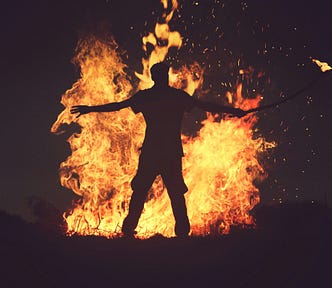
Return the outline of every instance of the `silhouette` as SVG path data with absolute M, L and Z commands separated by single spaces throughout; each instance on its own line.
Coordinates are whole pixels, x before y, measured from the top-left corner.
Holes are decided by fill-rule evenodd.
M 78 113 L 78 116 L 91 112 L 107 112 L 116 111 L 129 106 L 136 113 L 142 113 L 146 122 L 146 128 L 144 141 L 141 150 L 137 172 L 131 183 L 133 193 L 130 201 L 128 214 L 123 223 L 122 231 L 125 236 L 133 237 L 137 225 L 146 199 L 147 194 L 157 175 L 161 175 L 171 201 L 172 210 L 175 218 L 175 234 L 179 237 L 187 237 L 190 231 L 190 224 L 187 215 L 186 205 L 184 195 L 188 189 L 184 181 L 182 173 L 182 162 L 183 152 L 181 140 L 181 124 L 184 113 L 189 112 L 194 106 L 206 111 L 218 113 L 222 112 L 241 117 L 248 113 L 240 109 L 220 105 L 199 100 L 192 97 L 184 91 L 170 87 L 168 83 L 168 75 L 169 67 L 164 63 L 157 63 L 151 69 L 152 78 L 155 84 L 152 88 L 138 92 L 130 98 L 121 102 L 107 104 L 96 106 L 73 106 L 70 113 Z

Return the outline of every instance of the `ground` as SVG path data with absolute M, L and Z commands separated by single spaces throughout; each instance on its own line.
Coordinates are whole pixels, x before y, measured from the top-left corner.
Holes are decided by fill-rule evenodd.
M 332 278 L 330 272 L 332 249 L 330 244 L 332 239 L 332 210 L 326 208 L 311 204 L 294 204 L 275 207 L 258 207 L 254 212 L 258 226 L 254 229 L 233 229 L 229 235 L 214 237 L 191 237 L 187 239 L 166 239 L 159 235 L 147 240 L 127 239 L 107 239 L 99 237 L 65 237 L 53 229 L 49 230 L 45 225 L 28 224 L 19 218 L 4 213 L 0 214 L 0 223 L 2 227 L 0 242 L 1 260 L 2 287 L 159 287 L 330 287 Z

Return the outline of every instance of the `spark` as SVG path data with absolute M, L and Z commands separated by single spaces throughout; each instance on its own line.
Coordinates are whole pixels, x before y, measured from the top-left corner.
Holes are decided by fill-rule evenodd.
M 322 72 L 326 72 L 330 70 L 332 70 L 332 67 L 326 62 L 321 62 L 320 60 L 312 58 L 313 59 L 311 59 L 313 63 L 314 63 L 320 68 Z

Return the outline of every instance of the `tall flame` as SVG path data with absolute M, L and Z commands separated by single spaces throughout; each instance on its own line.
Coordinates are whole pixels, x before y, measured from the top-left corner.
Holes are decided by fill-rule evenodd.
M 61 103 L 66 107 L 51 128 L 53 133 L 61 133 L 65 124 L 77 123 L 81 127 L 81 131 L 74 133 L 68 140 L 72 153 L 60 166 L 59 172 L 62 185 L 82 197 L 65 216 L 68 226 L 68 234 L 116 236 L 120 233 L 122 222 L 127 213 L 129 201 L 132 193 L 130 183 L 136 172 L 140 147 L 144 137 L 145 123 L 142 115 L 135 115 L 130 108 L 110 113 L 91 113 L 77 118 L 69 113 L 70 107 L 76 105 L 96 105 L 127 99 L 132 93 L 133 88 L 124 71 L 125 66 L 119 56 L 117 45 L 113 39 L 106 41 L 91 36 L 79 41 L 74 61 L 81 67 L 81 78 L 62 97 Z M 185 154 L 183 161 L 183 174 L 189 190 L 186 194 L 189 218 L 191 223 L 192 235 L 201 235 L 227 233 L 232 225 L 252 224 L 253 220 L 249 214 L 250 210 L 259 202 L 259 190 L 254 186 L 253 181 L 264 176 L 264 170 L 258 160 L 259 155 L 275 145 L 260 137 L 254 138 L 252 129 L 258 119 L 254 116 L 247 116 L 241 119 L 233 118 L 221 120 L 209 114 L 207 119 L 202 122 L 202 127 L 195 138 L 182 135 Z M 138 237 L 145 238 L 158 233 L 168 237 L 174 236 L 174 221 L 169 200 L 161 178 L 158 176 L 148 195 L 148 199 L 138 225 Z M 147 50 L 147 42 L 154 47 L 149 58 L 142 60 L 143 72 L 135 75 L 140 79 L 139 90 L 153 86 L 150 74 L 150 67 L 157 62 L 164 61 L 170 47 L 180 48 L 182 43 L 181 35 L 176 31 L 171 31 L 168 24 L 177 8 L 177 1 L 173 0 L 171 12 L 163 14 L 164 23 L 157 23 L 154 32 L 142 38 L 143 50 Z M 170 85 L 185 90 L 192 95 L 203 83 L 203 70 L 197 62 L 174 70 L 170 69 Z M 228 92 L 227 97 L 235 106 L 245 109 L 257 107 L 260 99 L 259 95 L 254 99 L 242 99 L 240 82 L 235 93 Z M 158 44 L 160 39 L 167 43 L 163 47 Z M 166 11 L 168 1 L 161 1 Z

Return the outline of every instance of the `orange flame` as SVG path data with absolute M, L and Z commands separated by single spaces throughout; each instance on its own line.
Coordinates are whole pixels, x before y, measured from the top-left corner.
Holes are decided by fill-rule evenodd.
M 326 72 L 332 69 L 332 67 L 326 62 L 322 62 L 316 59 L 312 59 L 312 62 L 316 64 L 320 68 L 322 72 Z
M 129 201 L 132 193 L 130 183 L 136 171 L 140 147 L 144 136 L 145 124 L 142 116 L 134 114 L 129 108 L 110 113 L 91 113 L 78 118 L 69 113 L 70 107 L 76 105 L 95 105 L 124 100 L 129 97 L 133 88 L 124 71 L 125 66 L 117 52 L 117 46 L 114 40 L 103 41 L 92 36 L 79 41 L 74 61 L 81 67 L 81 78 L 62 97 L 61 103 L 66 107 L 51 128 L 52 133 L 61 133 L 64 124 L 77 123 L 81 128 L 80 133 L 74 133 L 68 140 L 72 153 L 60 166 L 59 172 L 62 185 L 81 196 L 81 200 L 65 216 L 68 226 L 68 234 L 116 236 L 120 233 L 122 222 L 127 213 Z M 203 126 L 195 138 L 183 135 L 185 155 L 183 162 L 183 174 L 189 190 L 186 194 L 189 218 L 191 223 L 192 235 L 204 235 L 217 233 L 228 233 L 231 225 L 252 224 L 253 220 L 249 214 L 250 210 L 259 202 L 259 190 L 253 185 L 254 180 L 263 177 L 265 172 L 258 160 L 258 156 L 268 149 L 274 147 L 274 143 L 268 143 L 262 137 L 254 138 L 252 129 L 258 119 L 254 115 L 239 119 L 231 118 L 217 121 L 211 114 L 207 119 L 202 122 Z M 137 229 L 139 238 L 146 238 L 158 233 L 168 237 L 174 236 L 174 221 L 169 200 L 161 179 L 158 176 L 149 194 Z M 142 60 L 143 72 L 135 75 L 140 79 L 139 90 L 153 86 L 150 74 L 150 67 L 157 62 L 164 61 L 170 47 L 180 48 L 182 43 L 181 35 L 176 31 L 170 31 L 168 24 L 177 6 L 177 1 L 173 0 L 171 12 L 164 14 L 165 23 L 156 23 L 155 31 L 142 38 L 144 50 L 148 42 L 155 47 L 150 57 Z M 202 86 L 204 71 L 197 62 L 176 70 L 170 69 L 170 85 L 185 90 L 192 95 L 196 89 Z M 227 92 L 228 101 L 236 106 L 245 109 L 257 107 L 260 100 L 259 94 L 255 99 L 243 99 L 241 95 L 242 85 L 238 84 L 236 92 Z M 168 43 L 162 47 L 157 44 L 160 38 Z M 161 1 L 166 10 L 168 1 Z

